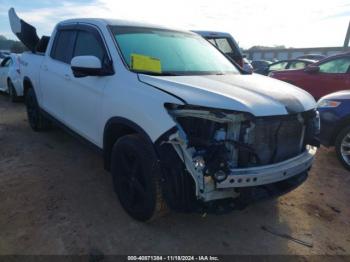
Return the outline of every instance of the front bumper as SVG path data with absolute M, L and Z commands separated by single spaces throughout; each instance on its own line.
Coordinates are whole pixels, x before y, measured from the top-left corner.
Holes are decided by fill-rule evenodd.
M 317 149 L 314 147 L 308 146 L 305 152 L 295 157 L 279 163 L 275 164 L 258 167 L 235 169 L 231 169 L 231 173 L 225 180 L 221 182 L 216 184 L 217 189 L 233 188 L 248 187 L 252 187 L 262 185 L 270 184 L 284 180 L 286 180 L 303 172 L 311 168 Z

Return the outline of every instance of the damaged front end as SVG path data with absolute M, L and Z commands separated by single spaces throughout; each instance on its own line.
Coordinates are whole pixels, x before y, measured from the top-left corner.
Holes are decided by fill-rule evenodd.
M 166 108 L 176 123 L 176 127 L 170 130 L 159 139 L 156 144 L 160 155 L 164 173 L 163 186 L 164 194 L 169 206 L 176 210 L 191 211 L 199 206 L 209 206 L 214 203 L 223 201 L 232 204 L 230 200 L 234 200 L 242 197 L 247 188 L 255 188 L 288 181 L 305 173 L 311 166 L 318 142 L 319 126 L 319 120 L 318 113 L 313 110 L 297 114 L 281 116 L 255 117 L 249 113 L 183 105 L 165 104 Z

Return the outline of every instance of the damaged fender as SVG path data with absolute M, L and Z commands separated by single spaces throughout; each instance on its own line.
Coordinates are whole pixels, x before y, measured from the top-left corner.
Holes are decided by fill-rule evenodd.
M 158 140 L 158 147 L 161 148 L 166 145 L 168 149 L 176 152 L 177 161 L 181 161 L 180 173 L 184 172 L 191 178 L 196 198 L 205 202 L 219 199 L 236 198 L 240 195 L 238 188 L 269 184 L 287 179 L 304 172 L 311 167 L 316 148 L 319 144 L 317 137 L 319 130 L 319 120 L 317 112 L 313 110 L 306 112 L 289 115 L 269 117 L 255 117 L 248 113 L 184 105 L 165 104 L 167 109 L 177 125 Z

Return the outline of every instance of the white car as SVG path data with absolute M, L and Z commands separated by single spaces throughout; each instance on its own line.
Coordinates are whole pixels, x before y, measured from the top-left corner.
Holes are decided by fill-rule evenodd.
M 15 54 L 10 54 L 9 56 L 4 58 L 0 64 L 0 91 L 8 93 L 12 102 L 16 102 L 19 101 L 21 96 L 23 96 L 23 91 L 21 78 L 20 73 L 19 55 Z
M 77 19 L 60 22 L 55 28 L 51 37 L 39 40 L 33 27 L 19 19 L 12 8 L 9 13 L 11 29 L 27 47 L 35 53 L 24 53 L 21 58 L 21 71 L 29 123 L 34 131 L 47 130 L 51 123 L 56 123 L 91 144 L 103 155 L 105 168 L 111 172 L 115 190 L 124 209 L 135 219 L 147 221 L 161 214 L 166 207 L 183 212 L 219 212 L 236 208 L 261 191 L 274 196 L 287 192 L 302 183 L 306 178 L 318 146 L 319 120 L 314 99 L 306 92 L 292 85 L 262 76 L 244 74 L 213 46 L 197 34 L 163 27 L 120 20 L 96 19 Z M 43 54 L 37 50 L 38 45 Z

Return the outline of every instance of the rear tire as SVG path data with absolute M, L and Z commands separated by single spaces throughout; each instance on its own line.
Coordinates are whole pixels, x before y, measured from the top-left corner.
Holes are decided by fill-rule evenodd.
M 137 134 L 132 134 L 120 138 L 114 145 L 112 151 L 112 156 L 111 171 L 113 178 L 114 188 L 122 206 L 129 215 L 135 219 L 141 221 L 150 221 L 164 214 L 167 209 L 162 196 L 161 183 L 161 173 L 153 147 L 141 136 Z
M 27 93 L 25 98 L 25 102 L 27 111 L 28 120 L 30 125 L 33 130 L 38 132 L 48 130 L 51 126 L 51 122 L 42 115 L 40 108 L 38 104 L 35 92 L 33 88 L 30 88 Z
M 20 100 L 18 96 L 15 88 L 12 82 L 10 81 L 12 80 L 8 80 L 8 92 L 10 100 L 10 101 L 14 103 L 15 102 L 19 102 Z
M 342 129 L 337 136 L 335 142 L 335 148 L 338 159 L 347 170 L 350 170 L 350 126 L 349 126 Z

